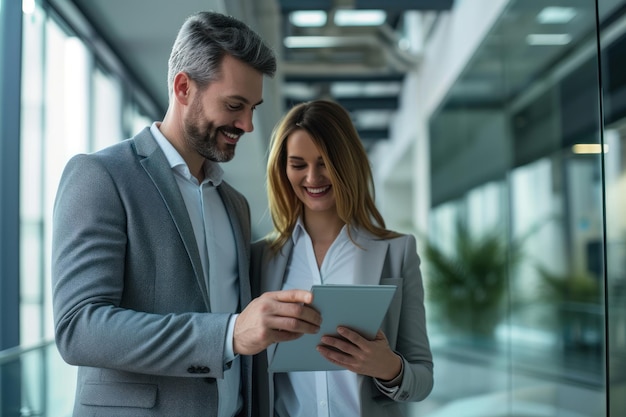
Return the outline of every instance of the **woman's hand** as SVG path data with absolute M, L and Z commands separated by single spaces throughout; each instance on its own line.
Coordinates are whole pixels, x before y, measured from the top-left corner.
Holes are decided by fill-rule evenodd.
M 338 327 L 337 331 L 340 337 L 324 335 L 321 339 L 322 344 L 316 348 L 327 360 L 358 374 L 370 376 L 386 382 L 393 379 L 400 373 L 402 366 L 402 358 L 392 351 L 383 332 L 379 330 L 373 340 L 368 340 L 356 332 L 345 327 Z

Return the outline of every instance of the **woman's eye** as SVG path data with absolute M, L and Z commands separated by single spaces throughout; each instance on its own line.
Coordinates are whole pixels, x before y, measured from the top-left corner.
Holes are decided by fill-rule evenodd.
M 305 167 L 305 165 L 291 165 L 291 168 L 297 170 L 304 169 Z

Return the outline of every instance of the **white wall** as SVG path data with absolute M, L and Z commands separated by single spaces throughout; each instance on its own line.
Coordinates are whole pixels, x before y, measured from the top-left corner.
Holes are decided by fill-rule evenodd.
M 284 111 L 281 98 L 280 89 L 282 78 L 280 63 L 280 56 L 277 56 L 279 63 L 275 77 L 271 79 L 266 77 L 264 82 L 263 97 L 264 102 L 254 114 L 254 131 L 243 136 L 237 147 L 236 155 L 233 160 L 221 165 L 225 172 L 225 179 L 232 185 L 246 196 L 250 205 L 253 239 L 260 238 L 272 229 L 271 219 L 269 215 L 265 180 L 266 174 L 267 150 L 272 129 Z M 261 35 L 266 42 L 279 54 L 281 39 L 278 6 L 275 0 L 267 0 L 251 2 L 244 0 L 231 0 L 225 4 L 228 13 L 246 22 Z

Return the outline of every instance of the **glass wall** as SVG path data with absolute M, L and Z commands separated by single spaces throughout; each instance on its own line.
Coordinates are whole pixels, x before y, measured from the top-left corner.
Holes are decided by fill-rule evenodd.
M 17 78 L 6 82 L 20 85 L 21 118 L 19 124 L 19 150 L 19 181 L 15 175 L 11 182 L 19 191 L 19 314 L 2 318 L 2 328 L 19 327 L 19 346 L 10 351 L 3 351 L 0 363 L 0 373 L 8 378 L 14 388 L 0 400 L 7 415 L 71 415 L 76 370 L 62 361 L 53 343 L 54 334 L 51 307 L 50 264 L 51 219 L 54 199 L 61 173 L 68 159 L 75 154 L 94 151 L 121 140 L 140 124 L 144 126 L 159 116 L 145 111 L 135 98 L 137 91 L 124 82 L 129 76 L 110 71 L 99 59 L 99 51 L 71 29 L 72 25 L 53 12 L 45 2 L 24 1 L 22 15 L 21 84 Z M 5 398 L 12 397 L 10 408 Z
M 415 416 L 549 416 L 590 417 L 626 415 L 626 366 L 626 306 L 625 299 L 626 225 L 621 216 L 625 209 L 624 137 L 626 133 L 626 1 L 539 1 L 511 0 L 507 4 L 429 121 L 431 209 L 429 215 L 429 240 L 422 251 L 435 363 L 435 388 L 430 398 L 413 408 Z
M 610 416 L 626 415 L 626 242 L 626 225 L 623 214 L 626 208 L 625 192 L 626 178 L 626 38 L 626 22 L 620 17 L 615 16 L 603 29 L 600 44 L 602 52 L 603 122 L 603 137 L 606 150 L 604 161 L 604 178 L 606 209 L 606 298 L 608 330 L 607 345 L 607 365 L 609 390 L 608 392 Z M 599 3 L 600 13 L 612 10 L 617 10 L 625 13 L 626 6 L 620 2 L 604 0 Z
M 20 57 L 21 11 L 20 2 L 9 2 L 2 0 L 0 4 L 0 324 L 0 351 L 19 345 L 19 333 L 18 324 L 19 316 L 18 297 L 19 287 L 18 244 L 19 234 L 18 185 L 16 181 L 19 171 L 18 157 L 19 153 L 19 87 Z M 15 379 L 20 372 L 19 363 L 9 366 L 0 366 L 0 414 L 7 415 L 19 409 L 20 388 Z
M 21 345 L 28 345 L 53 337 L 50 306 L 49 269 L 50 222 L 54 198 L 61 173 L 68 159 L 75 154 L 94 151 L 125 138 L 125 123 L 131 126 L 151 120 L 132 99 L 132 93 L 121 81 L 120 76 L 112 73 L 99 63 L 97 54 L 59 18 L 47 12 L 41 5 L 33 3 L 32 9 L 25 10 L 23 22 L 23 51 L 21 141 L 21 188 L 20 213 L 22 255 L 21 262 L 21 293 L 20 312 L 23 318 L 21 328 Z M 132 108 L 125 120 L 122 116 L 126 108 Z

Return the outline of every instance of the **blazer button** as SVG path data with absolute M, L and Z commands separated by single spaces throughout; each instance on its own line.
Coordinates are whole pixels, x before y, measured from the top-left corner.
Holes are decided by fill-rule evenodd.
M 187 370 L 188 373 L 196 374 L 197 373 L 210 373 L 210 368 L 205 366 L 190 366 Z

